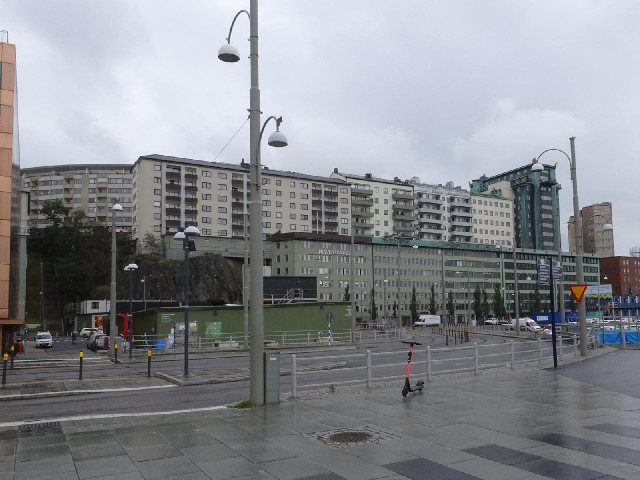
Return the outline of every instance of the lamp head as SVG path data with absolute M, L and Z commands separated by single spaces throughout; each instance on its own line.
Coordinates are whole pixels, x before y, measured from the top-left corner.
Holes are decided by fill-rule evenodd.
M 200 236 L 200 232 L 198 228 L 196 226 L 190 225 L 192 226 L 188 226 L 184 231 L 184 234 L 188 236 Z
M 221 45 L 218 51 L 218 57 L 221 61 L 229 63 L 235 63 L 240 60 L 239 53 L 237 49 L 229 43 Z
M 113 211 L 122 211 L 123 209 L 122 205 L 121 205 L 117 203 L 111 207 Z
M 268 144 L 273 147 L 285 147 L 288 145 L 288 141 L 286 137 L 278 128 L 277 130 L 271 133 L 268 138 Z
M 178 231 L 174 236 L 174 240 L 181 241 L 182 241 L 186 238 L 184 232 L 180 231 Z
M 137 264 L 133 263 L 131 263 L 124 267 L 125 272 L 126 271 L 134 271 L 138 269 L 138 268 Z
M 607 223 L 602 226 L 603 231 L 612 231 L 613 229 L 613 225 L 610 223 Z
M 544 166 L 540 163 L 536 162 L 532 164 L 531 171 L 534 172 L 540 172 L 544 171 Z

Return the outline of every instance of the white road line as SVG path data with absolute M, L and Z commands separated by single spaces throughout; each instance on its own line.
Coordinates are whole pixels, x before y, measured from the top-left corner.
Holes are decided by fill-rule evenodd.
M 62 422 L 79 421 L 101 419 L 108 419 L 124 417 L 139 417 L 163 415 L 170 415 L 218 410 L 227 408 L 226 404 L 221 406 L 203 407 L 190 409 L 174 410 L 154 412 L 128 413 L 100 414 L 93 414 L 63 417 L 38 419 L 36 420 L 20 421 L 0 423 L 0 428 L 15 427 L 46 422 Z

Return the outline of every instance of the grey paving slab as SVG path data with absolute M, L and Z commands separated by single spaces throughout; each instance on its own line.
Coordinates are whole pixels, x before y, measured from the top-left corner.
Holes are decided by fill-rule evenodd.
M 327 469 L 308 460 L 293 458 L 261 465 L 262 469 L 269 473 L 280 480 L 296 480 L 307 477 L 322 474 L 332 473 Z
M 195 462 L 209 461 L 239 456 L 236 451 L 221 443 L 213 444 L 200 446 L 186 447 L 180 449 L 183 455 Z
M 71 447 L 71 452 L 73 459 L 75 462 L 100 458 L 115 457 L 125 455 L 126 453 L 122 446 L 116 442 L 102 444 L 83 446 Z
M 416 459 L 412 460 L 385 465 L 385 467 L 393 471 L 413 480 L 423 480 L 427 478 L 431 480 L 477 480 L 479 477 L 474 476 L 447 466 L 442 465 L 438 463 L 423 459 Z
M 604 423 L 585 427 L 587 428 L 599 431 L 632 438 L 636 438 L 640 439 L 640 428 L 630 426 L 613 424 L 609 423 Z
M 115 475 L 129 473 L 136 473 L 139 471 L 128 456 L 124 455 L 123 456 L 83 460 L 74 463 L 77 470 L 78 476 L 81 480 L 95 478 L 108 475 Z
M 201 473 L 201 470 L 190 460 L 186 457 L 182 456 L 180 457 L 174 457 L 151 460 L 140 462 L 136 462 L 135 466 L 145 479 L 157 479 L 188 474 Z
M 640 465 L 640 451 L 577 437 L 555 433 L 535 437 L 534 439 L 544 443 L 552 444 L 558 446 L 616 460 L 627 463 L 636 465 Z
M 245 476 L 253 475 L 257 475 L 263 468 L 242 457 L 234 457 L 206 462 L 197 462 L 197 467 L 212 478 L 223 480 Z M 280 461 L 270 462 L 269 465 L 280 463 Z

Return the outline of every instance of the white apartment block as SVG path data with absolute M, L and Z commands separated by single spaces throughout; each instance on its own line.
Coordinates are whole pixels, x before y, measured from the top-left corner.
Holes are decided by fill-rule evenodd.
M 473 237 L 470 192 L 458 186 L 454 186 L 452 182 L 448 182 L 444 185 L 421 184 L 419 177 L 413 177 L 410 181 L 414 188 L 416 200 L 417 239 L 424 240 L 449 241 L 451 242 L 466 243 L 471 242 Z
M 116 225 L 120 228 L 130 230 L 132 226 L 133 196 L 133 176 L 130 172 L 131 165 L 111 165 L 88 164 L 84 165 L 68 165 L 25 168 L 21 170 L 22 188 L 28 193 L 29 199 L 28 217 L 29 228 L 43 228 L 51 224 L 39 211 L 47 200 L 61 200 L 66 208 L 83 211 L 90 221 L 103 225 L 111 223 L 111 205 L 117 202 L 123 206 L 123 212 L 117 216 Z
M 514 236 L 513 207 L 513 199 L 507 198 L 496 195 L 471 193 L 471 197 L 473 217 L 473 231 L 474 235 L 473 242 L 480 244 L 498 245 L 512 247 Z
M 188 225 L 197 225 L 203 236 L 232 237 L 244 238 L 245 232 L 245 217 L 250 199 L 249 184 L 249 164 L 244 162 L 237 164 L 212 162 L 158 155 L 141 156 L 132 167 L 134 182 L 134 219 L 133 238 L 143 239 L 147 232 L 156 235 L 173 234 Z M 288 232 L 292 231 L 330 233 L 350 235 L 351 194 L 349 184 L 339 179 L 309 175 L 293 172 L 274 170 L 263 167 L 261 174 L 262 217 L 263 235 L 267 237 L 277 232 Z
M 348 182 L 351 188 L 351 214 L 353 218 L 354 234 L 381 237 L 396 235 L 404 235 L 413 236 L 415 232 L 415 210 L 413 186 L 406 181 L 402 181 L 397 177 L 392 180 L 378 178 L 367 172 L 364 176 L 342 173 L 336 167 L 330 177 Z

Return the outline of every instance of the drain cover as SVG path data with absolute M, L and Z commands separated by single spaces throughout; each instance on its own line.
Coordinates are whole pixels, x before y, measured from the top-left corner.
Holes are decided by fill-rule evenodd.
M 48 384 L 44 383 L 34 383 L 30 384 L 22 384 L 22 394 L 29 394 L 48 393 L 50 390 Z
M 369 433 L 361 431 L 346 431 L 333 434 L 328 436 L 328 441 L 338 443 L 351 443 L 364 442 L 373 438 L 373 435 Z
M 19 437 L 28 437 L 39 436 L 62 433 L 62 430 L 60 422 L 41 422 L 39 423 L 33 423 L 22 425 L 18 427 L 18 431 Z

